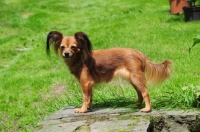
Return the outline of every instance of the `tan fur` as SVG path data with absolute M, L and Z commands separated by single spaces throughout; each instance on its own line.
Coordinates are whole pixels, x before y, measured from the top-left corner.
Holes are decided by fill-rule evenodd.
M 64 60 L 72 74 L 78 79 L 82 88 L 83 94 L 83 103 L 81 108 L 75 109 L 75 112 L 80 113 L 88 112 L 91 107 L 92 103 L 92 86 L 98 83 L 103 82 L 109 82 L 112 78 L 116 76 L 120 76 L 130 81 L 130 82 L 135 89 L 137 93 L 138 97 L 137 105 L 141 105 L 142 101 L 145 100 L 145 107 L 140 111 L 147 112 L 151 111 L 151 106 L 149 94 L 146 88 L 147 81 L 155 82 L 161 82 L 170 76 L 170 72 L 171 70 L 170 66 L 171 62 L 167 60 L 161 63 L 154 63 L 147 59 L 145 55 L 137 50 L 126 48 L 114 48 L 103 50 L 92 50 L 92 46 L 90 41 L 88 37 L 85 33 L 81 32 L 77 32 L 74 36 L 63 36 L 62 33 L 55 31 L 51 31 L 47 37 L 47 53 L 50 54 L 50 45 L 53 41 L 55 51 L 57 54 L 59 49 Z

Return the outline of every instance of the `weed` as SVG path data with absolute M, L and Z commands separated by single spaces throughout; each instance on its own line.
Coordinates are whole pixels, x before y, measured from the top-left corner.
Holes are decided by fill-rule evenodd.
M 189 49 L 189 54 L 192 48 L 193 47 L 198 44 L 200 43 L 200 35 L 196 37 L 193 39 L 193 44 Z

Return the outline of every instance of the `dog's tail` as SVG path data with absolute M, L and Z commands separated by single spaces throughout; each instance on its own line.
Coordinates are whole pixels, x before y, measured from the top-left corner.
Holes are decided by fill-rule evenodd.
M 172 68 L 171 70 L 171 66 L 172 62 L 168 60 L 163 61 L 165 62 L 158 63 L 154 63 L 147 59 L 146 62 L 145 71 L 146 69 L 146 74 L 147 82 L 155 83 L 159 83 L 164 81 L 165 80 L 170 76 Z

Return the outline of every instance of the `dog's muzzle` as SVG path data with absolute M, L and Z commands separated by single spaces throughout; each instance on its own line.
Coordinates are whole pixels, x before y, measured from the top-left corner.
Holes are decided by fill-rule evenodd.
M 64 55 L 65 58 L 70 58 L 70 56 L 69 52 L 65 52 Z

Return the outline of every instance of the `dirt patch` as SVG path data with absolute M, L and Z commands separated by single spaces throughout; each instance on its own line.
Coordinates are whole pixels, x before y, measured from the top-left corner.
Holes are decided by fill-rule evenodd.
M 65 93 L 65 91 L 67 86 L 67 84 L 56 84 L 56 86 L 55 84 L 49 92 L 47 92 L 42 89 L 38 90 L 38 93 L 43 95 L 40 101 L 33 103 L 34 106 L 36 106 L 49 100 L 50 99 L 52 99 L 58 97 L 65 96 L 66 91 Z
M 27 18 L 33 14 L 29 12 L 26 12 L 22 14 L 22 18 Z
M 54 86 L 53 87 L 50 92 L 50 94 L 51 94 L 55 97 L 64 96 L 64 92 L 67 86 L 67 84 L 57 84 Z
M 1 118 L 0 123 L 0 124 L 4 124 L 8 122 L 9 117 L 10 116 L 5 113 L 6 112 L 0 111 L 0 116 L 1 114 L 0 120 Z

